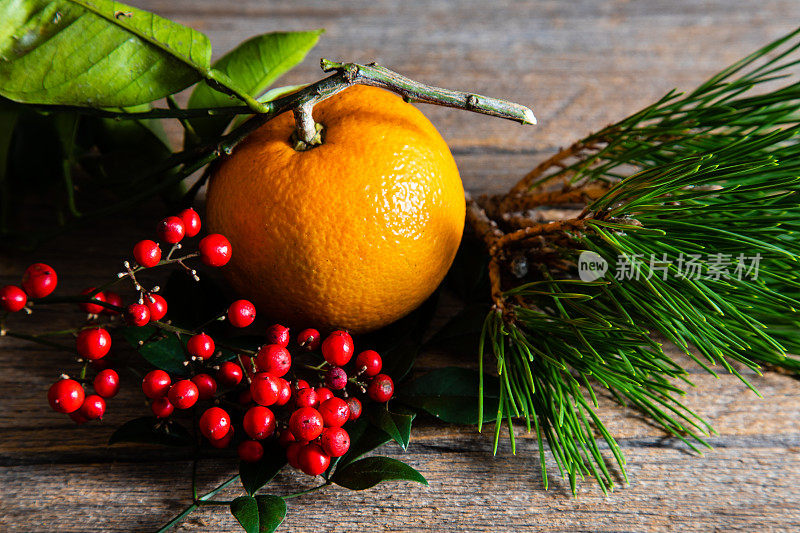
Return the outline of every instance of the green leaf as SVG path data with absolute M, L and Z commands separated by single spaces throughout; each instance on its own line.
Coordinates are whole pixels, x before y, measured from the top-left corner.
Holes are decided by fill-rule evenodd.
M 245 41 L 214 63 L 214 70 L 224 74 L 237 85 L 241 91 L 252 96 L 256 96 L 265 90 L 278 78 L 304 59 L 310 49 L 315 46 L 324 30 L 316 30 L 305 32 L 282 32 L 268 33 L 254 37 Z M 196 86 L 189 99 L 188 108 L 208 108 L 241 105 L 241 101 L 236 98 L 219 92 L 204 82 Z M 222 133 L 233 117 L 218 116 L 192 120 L 191 124 L 202 140 L 217 136 Z
M 0 77 L 4 82 L 0 87 L 0 93 L 10 99 L 26 103 L 75 105 L 93 107 L 123 107 L 146 103 L 179 91 L 198 81 L 210 69 L 211 46 L 207 37 L 201 33 L 148 12 L 109 0 L 18 0 L 0 3 Z
M 272 441 L 272 443 L 264 446 L 264 457 L 259 461 L 254 463 L 241 461 L 239 466 L 240 478 L 243 486 L 248 493 L 252 495 L 266 484 L 270 482 L 286 463 L 286 455 L 283 449 L 276 441 Z
M 372 408 L 368 409 L 369 420 L 377 427 L 392 437 L 404 450 L 407 449 L 410 439 L 412 422 L 414 418 L 414 414 L 402 414 L 390 412 L 385 405 L 376 405 Z
M 255 498 L 248 495 L 238 497 L 231 502 L 230 508 L 233 515 L 247 533 L 260 533 L 259 522 L 259 508 Z
M 489 310 L 489 306 L 485 304 L 473 304 L 465 307 L 454 316 L 428 341 L 426 345 L 444 348 L 449 353 L 455 353 L 473 356 L 477 354 L 477 347 L 479 343 L 480 335 L 486 316 Z
M 118 428 L 109 439 L 109 445 L 121 442 L 130 443 L 139 443 L 181 447 L 192 445 L 192 437 L 184 427 L 172 421 L 165 421 L 152 417 L 141 417 L 127 422 Z
M 449 423 L 473 425 L 478 423 L 478 372 L 471 369 L 448 367 L 434 370 L 404 385 L 398 392 L 398 399 L 406 404 L 423 410 Z M 484 421 L 494 420 L 499 394 L 497 378 L 489 376 L 484 376 Z
M 428 485 L 427 481 L 417 470 L 402 462 L 388 457 L 374 456 L 356 461 L 338 470 L 332 477 L 332 481 L 339 485 L 352 490 L 364 490 L 372 487 L 383 481 L 392 480 L 406 480 L 413 481 Z
M 438 305 L 438 290 L 414 312 L 386 327 L 357 339 L 357 346 L 371 347 L 380 353 L 383 361 L 382 372 L 389 375 L 397 383 L 403 379 L 411 369 L 419 353 L 424 336 Z
M 183 364 L 186 360 L 184 345 L 174 334 L 169 334 L 165 337 L 150 341 L 147 341 L 159 332 L 154 326 L 145 326 L 143 327 L 127 327 L 122 329 L 122 334 L 131 345 L 137 348 L 142 357 L 156 367 L 172 374 L 185 375 L 188 367 Z M 145 343 L 140 345 L 140 341 Z
M 373 425 L 364 417 L 362 417 L 351 424 L 346 424 L 345 428 L 350 435 L 351 443 L 349 451 L 338 460 L 338 466 L 343 467 L 352 462 L 358 459 L 363 455 L 375 449 L 392 440 L 392 437 L 384 431 Z
M 273 533 L 283 521 L 287 512 L 287 506 L 285 500 L 281 497 L 273 495 L 259 495 L 255 497 L 258 506 L 259 533 Z

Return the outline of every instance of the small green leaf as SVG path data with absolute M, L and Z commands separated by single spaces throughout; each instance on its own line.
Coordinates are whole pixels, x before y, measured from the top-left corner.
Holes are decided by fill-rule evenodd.
M 369 420 L 376 426 L 392 437 L 404 450 L 407 449 L 410 439 L 412 422 L 414 418 L 414 414 L 402 414 L 390 412 L 385 405 L 376 405 L 368 410 Z
M 478 372 L 471 369 L 448 367 L 434 370 L 404 385 L 398 392 L 398 399 L 406 404 L 423 410 L 449 423 L 473 425 L 478 423 Z M 484 376 L 484 421 L 491 421 L 496 412 L 499 393 L 497 378 L 489 376 Z
M 165 337 L 157 337 L 157 340 L 150 340 L 159 330 L 151 325 L 142 327 L 127 327 L 122 329 L 122 333 L 128 342 L 138 350 L 142 357 L 156 367 L 172 374 L 183 375 L 187 374 L 187 367 L 183 364 L 186 360 L 184 345 L 175 335 L 170 333 Z M 140 345 L 140 341 L 145 343 Z
M 259 533 L 273 533 L 283 521 L 287 512 L 287 506 L 285 500 L 279 496 L 271 495 L 259 495 L 255 497 L 258 506 Z
M 0 77 L 4 82 L 0 87 L 0 94 L 19 102 L 45 104 L 61 104 L 94 107 L 123 107 L 146 103 L 179 91 L 198 81 L 210 67 L 211 46 L 207 37 L 201 33 L 148 12 L 109 0 L 21 0 L 0 3 Z
M 256 499 L 248 495 L 238 497 L 231 502 L 230 510 L 233 515 L 247 533 L 260 533 L 259 522 L 259 507 Z
M 239 469 L 241 482 L 248 494 L 252 495 L 261 488 L 272 480 L 275 476 L 287 462 L 285 452 L 281 446 L 275 440 L 272 443 L 264 446 L 264 457 L 259 461 L 255 463 L 241 461 Z
M 141 417 L 127 422 L 118 428 L 111 436 L 109 440 L 109 445 L 121 442 L 153 444 L 179 447 L 192 445 L 192 438 L 188 431 L 182 426 L 173 421 L 165 421 L 150 417 Z
M 323 29 L 305 32 L 279 32 L 263 34 L 245 41 L 214 63 L 214 70 L 224 74 L 237 85 L 241 91 L 252 96 L 256 96 L 265 90 L 278 78 L 304 59 L 308 52 L 318 41 Z M 188 108 L 206 108 L 243 105 L 237 98 L 215 91 L 205 82 L 196 86 L 189 99 Z M 195 119 L 190 122 L 201 140 L 216 136 L 222 133 L 231 120 L 230 116 L 218 116 L 209 118 Z
M 428 485 L 427 481 L 417 470 L 402 462 L 388 457 L 372 456 L 354 462 L 338 470 L 332 477 L 332 481 L 339 485 L 352 490 L 364 490 L 372 487 L 383 481 L 390 480 L 406 480 L 413 481 Z

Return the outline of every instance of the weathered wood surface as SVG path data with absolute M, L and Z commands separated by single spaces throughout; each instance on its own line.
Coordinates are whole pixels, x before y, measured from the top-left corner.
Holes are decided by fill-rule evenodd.
M 428 2 L 141 0 L 131 2 L 207 32 L 219 55 L 244 38 L 263 31 L 324 27 L 328 30 L 312 57 L 379 62 L 426 83 L 473 90 L 534 106 L 541 124 L 534 128 L 447 109 L 424 108 L 451 145 L 468 189 L 475 192 L 498 191 L 509 185 L 550 151 L 651 101 L 673 87 L 690 88 L 711 73 L 790 29 L 800 11 L 796 1 L 593 2 L 589 1 Z M 550 492 L 542 491 L 534 440 L 522 438 L 515 458 L 505 446 L 492 458 L 490 436 L 421 419 L 407 453 L 388 445 L 381 452 L 404 459 L 425 474 L 431 484 L 428 488 L 413 484 L 386 484 L 359 494 L 335 488 L 291 501 L 284 531 L 710 531 L 800 531 L 800 381 L 774 372 L 753 380 L 766 399 L 760 400 L 730 375 L 715 379 L 698 371 L 686 403 L 715 425 L 714 449 L 700 458 L 630 413 L 604 400 L 599 410 L 627 456 L 630 484 L 606 497 L 590 482 L 582 483 L 578 498 L 570 497 L 567 485 L 550 471 Z M 103 444 L 116 424 L 146 411 L 134 379 L 128 379 L 103 424 L 79 428 L 45 407 L 45 389 L 70 362 L 68 355 L 4 337 L 0 343 L 0 531 L 151 531 L 188 505 L 190 465 L 178 452 L 122 445 L 109 448 Z M 150 212 L 77 232 L 32 255 L 19 253 L 0 255 L 0 283 L 15 281 L 27 263 L 43 259 L 62 272 L 61 289 L 74 292 L 112 275 L 131 243 L 149 233 L 158 207 Z M 181 527 L 188 531 L 236 531 L 238 526 L 225 508 L 197 511 Z M 80 318 L 77 312 L 41 310 L 28 321 L 15 319 L 20 328 L 32 331 L 73 325 Z M 233 459 L 211 458 L 203 462 L 202 486 L 210 488 L 235 470 Z M 292 492 L 309 485 L 308 479 L 286 471 L 279 475 L 277 493 Z M 309 81 L 321 75 L 312 58 L 285 79 L 286 83 Z M 427 354 L 420 363 L 423 368 L 461 362 L 473 358 Z

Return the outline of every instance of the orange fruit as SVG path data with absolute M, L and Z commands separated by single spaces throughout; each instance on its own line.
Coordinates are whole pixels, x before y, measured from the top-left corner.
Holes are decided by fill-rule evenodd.
M 207 220 L 211 231 L 224 234 L 232 243 L 232 260 L 223 270 L 235 290 L 256 304 L 258 312 L 290 325 L 345 329 L 357 333 L 374 330 L 401 318 L 419 306 L 439 285 L 452 263 L 462 235 L 465 213 L 464 191 L 455 162 L 444 140 L 422 113 L 393 93 L 372 87 L 354 86 L 314 106 L 314 120 L 324 126 L 322 144 L 301 152 L 292 148 L 293 116 L 287 112 L 271 120 L 250 135 L 218 167 L 210 181 L 207 196 Z

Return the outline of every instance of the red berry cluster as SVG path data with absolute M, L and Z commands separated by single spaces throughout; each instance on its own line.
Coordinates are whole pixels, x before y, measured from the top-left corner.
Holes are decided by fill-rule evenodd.
M 199 418 L 199 429 L 212 447 L 226 448 L 234 441 L 235 427 L 241 428 L 243 435 L 237 447 L 239 457 L 246 462 L 259 461 L 264 455 L 263 440 L 275 437 L 285 448 L 289 464 L 310 475 L 318 475 L 328 468 L 331 458 L 343 456 L 350 447 L 350 438 L 343 426 L 361 415 L 362 402 L 347 391 L 348 383 L 375 401 L 387 402 L 393 394 L 392 379 L 380 373 L 382 362 L 378 353 L 369 349 L 356 356 L 353 378 L 342 368 L 351 361 L 354 349 L 352 338 L 344 331 L 335 331 L 321 343 L 319 331 L 311 329 L 303 330 L 297 337 L 294 359 L 290 350 L 289 328 L 276 324 L 266 330 L 267 343 L 248 355 L 238 355 L 236 361 L 214 361 L 218 355 L 213 338 L 204 332 L 194 335 L 187 340 L 186 350 L 194 376 L 174 381 L 164 370 L 153 370 L 143 378 L 142 390 L 150 400 L 153 413 L 158 418 L 167 418 L 177 409 L 187 409 L 204 400 L 212 401 Z M 237 300 L 227 310 L 227 320 L 233 327 L 246 327 L 255 319 L 255 307 L 248 300 Z M 325 361 L 315 366 L 300 363 L 295 359 L 314 358 L 312 352 L 320 347 Z M 321 386 L 314 388 L 305 380 L 296 377 L 301 370 L 317 378 Z M 222 401 L 236 405 L 236 410 L 220 407 Z M 363 375 L 369 382 L 359 381 Z
M 136 265 L 124 262 L 125 272 L 118 273 L 118 279 L 129 277 L 138 293 L 138 300 L 124 308 L 124 318 L 127 324 L 133 326 L 144 326 L 153 321 L 159 321 L 166 316 L 168 307 L 166 300 L 157 293 L 158 286 L 146 291 L 136 279 L 136 274 L 142 270 L 165 264 L 177 263 L 197 279 L 197 273 L 183 262 L 197 256 L 207 265 L 224 266 L 231 258 L 231 245 L 224 236 L 217 234 L 208 235 L 199 241 L 197 252 L 172 259 L 172 254 L 181 247 L 180 241 L 185 237 L 195 237 L 201 230 L 200 216 L 192 209 L 185 209 L 176 216 L 170 216 L 162 220 L 157 227 L 158 240 L 172 246 L 164 260 L 158 243 L 151 240 L 141 240 L 132 248 Z M 90 381 L 83 378 L 89 365 L 84 366 L 80 381 L 64 375 L 49 389 L 48 400 L 55 411 L 69 414 L 78 423 L 101 418 L 107 408 L 104 400 L 113 397 L 119 391 L 119 377 L 116 371 L 97 363 L 108 354 L 111 346 L 111 334 L 101 325 L 91 325 L 78 331 L 76 341 L 76 350 L 82 361 L 102 368 L 92 382 L 96 394 L 87 395 L 82 386 Z M 170 415 L 175 408 L 188 409 L 199 399 L 211 399 L 216 391 L 216 382 L 208 374 L 198 374 L 190 380 L 182 380 L 173 384 L 166 372 L 158 370 L 150 373 L 144 382 L 145 395 L 154 400 L 152 405 L 153 413 L 162 418 Z M 17 311 L 25 307 L 28 298 L 42 298 L 49 295 L 55 288 L 58 279 L 55 270 L 40 262 L 27 268 L 22 280 L 22 289 L 12 285 L 0 288 L 0 304 L 8 311 Z M 91 321 L 102 313 L 115 315 L 123 308 L 123 298 L 117 293 L 92 287 L 84 290 L 81 295 L 92 299 L 78 304 Z M 214 343 L 208 335 L 200 334 L 189 339 L 188 349 L 192 355 L 206 359 L 214 353 Z M 248 325 L 254 317 L 254 309 L 250 303 L 250 310 L 239 305 L 240 324 Z

